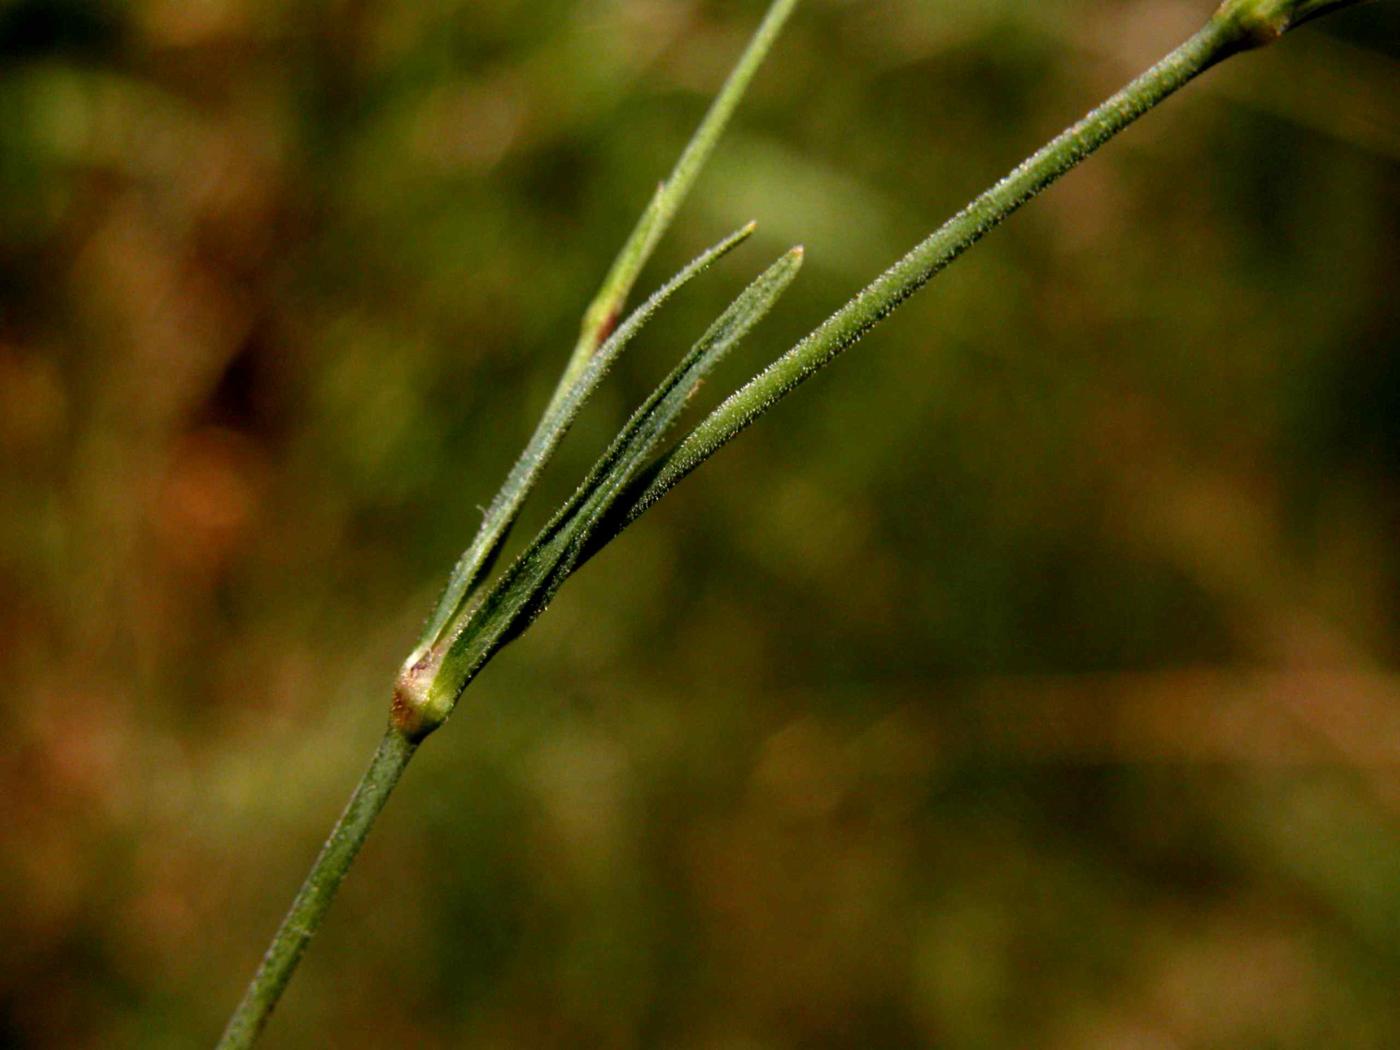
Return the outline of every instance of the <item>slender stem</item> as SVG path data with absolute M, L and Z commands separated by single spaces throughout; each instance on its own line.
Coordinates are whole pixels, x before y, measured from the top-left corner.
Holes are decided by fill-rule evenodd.
M 639 485 L 639 492 L 620 526 L 630 524 L 666 492 L 756 420 L 775 403 L 853 344 L 937 274 L 1004 220 L 1137 119 L 1213 65 L 1243 47 L 1241 29 L 1233 19 L 1219 15 L 1169 55 L 1028 158 L 893 265 L 816 329 L 727 399 L 657 463 Z
M 218 1050 L 234 1050 L 251 1046 L 261 1032 L 376 819 L 418 746 L 391 726 L 387 729 L 366 770 L 320 852 L 275 935 L 243 997 L 229 1021 L 218 1045 Z

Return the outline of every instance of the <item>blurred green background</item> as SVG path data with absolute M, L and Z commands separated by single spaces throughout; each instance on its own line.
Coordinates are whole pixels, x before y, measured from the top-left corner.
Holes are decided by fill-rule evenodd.
M 1211 73 L 1039 200 L 688 482 L 573 581 L 535 629 L 501 655 L 409 771 L 273 1021 L 267 1047 L 1396 1047 L 1400 1042 L 1400 313 L 1397 304 L 1400 4 L 1361 6 Z M 209 1045 L 382 727 L 392 672 L 544 403 L 603 270 L 762 12 L 758 0 L 454 0 L 448 3 L 0 0 L 0 728 L 0 1044 L 22 1048 Z M 644 280 L 648 289 L 729 228 L 756 217 L 761 232 L 649 328 L 569 440 L 515 542 L 530 534 L 673 359 L 763 262 L 802 241 L 809 265 L 777 312 L 700 395 L 708 405 L 773 357 L 976 191 L 1199 24 L 1211 1 L 806 0 Z

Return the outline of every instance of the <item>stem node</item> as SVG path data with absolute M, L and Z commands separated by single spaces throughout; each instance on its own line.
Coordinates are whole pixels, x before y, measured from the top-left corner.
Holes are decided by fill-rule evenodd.
M 429 648 L 420 658 L 405 665 L 396 680 L 391 703 L 390 720 L 393 727 L 415 745 L 419 743 L 445 722 L 452 706 L 451 702 L 444 704 L 433 688 L 441 658 L 438 648 Z
M 1290 30 L 1308 20 L 1337 9 L 1355 4 L 1360 0 L 1223 0 L 1213 19 L 1232 31 L 1236 50 L 1247 50 L 1265 46 L 1274 42 Z

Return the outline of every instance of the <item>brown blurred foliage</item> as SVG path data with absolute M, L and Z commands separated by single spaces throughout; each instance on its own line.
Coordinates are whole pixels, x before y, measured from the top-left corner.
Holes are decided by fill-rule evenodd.
M 1393 1047 L 1400 1044 L 1400 321 L 1396 307 L 1399 7 L 1387 1 L 1356 10 L 1214 72 L 1059 185 L 686 485 L 572 583 L 534 631 L 503 654 L 409 773 L 276 1017 L 267 1046 Z M 379 730 L 396 661 L 543 403 L 602 270 L 760 13 L 758 0 L 456 0 L 431 6 L 343 0 L 5 0 L 0 7 L 0 664 L 8 689 L 0 767 L 0 1045 L 44 1048 L 210 1044 Z M 691 337 L 769 254 L 804 241 L 809 267 L 779 312 L 704 395 L 714 399 L 773 356 L 969 196 L 1200 21 L 1210 0 L 944 4 L 905 0 L 812 0 L 803 6 L 648 278 L 654 283 L 723 230 L 757 217 L 759 239 L 655 324 L 563 450 L 527 534 Z

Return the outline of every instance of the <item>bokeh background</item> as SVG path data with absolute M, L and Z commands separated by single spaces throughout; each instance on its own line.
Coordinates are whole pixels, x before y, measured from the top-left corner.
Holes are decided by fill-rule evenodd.
M 536 628 L 502 654 L 411 768 L 274 1019 L 267 1047 L 1396 1047 L 1400 1042 L 1400 333 L 1397 287 L 1400 5 L 1382 1 L 1324 21 L 1210 74 L 1039 200 L 688 482 L 572 582 Z M 243 0 L 9 0 L 0 4 L 0 793 L 0 1044 L 24 1048 L 209 1045 L 381 730 L 393 669 L 546 399 L 602 272 L 762 12 L 758 0 L 457 0 L 439 4 Z M 809 265 L 778 311 L 700 395 L 708 405 L 774 356 L 981 187 L 1200 23 L 1210 1 L 807 0 L 642 283 L 648 289 L 729 228 L 757 217 L 761 232 L 649 328 L 566 444 L 516 540 L 529 535 L 678 353 L 765 260 L 802 241 Z

